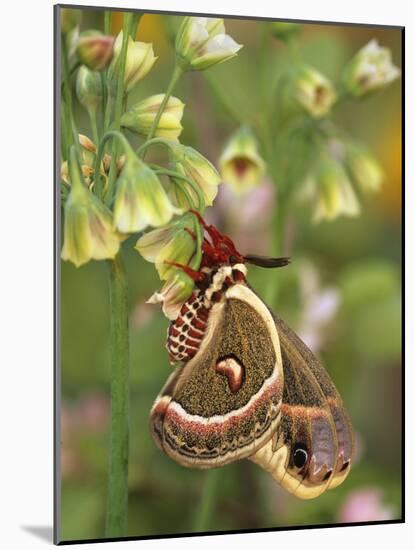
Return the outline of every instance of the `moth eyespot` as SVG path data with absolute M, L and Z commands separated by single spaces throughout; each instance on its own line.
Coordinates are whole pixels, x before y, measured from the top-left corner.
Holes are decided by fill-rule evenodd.
M 350 461 L 348 459 L 342 466 L 339 471 L 340 472 L 344 471 L 349 465 Z
M 297 443 L 294 448 L 293 455 L 293 462 L 295 466 L 295 467 L 300 469 L 303 468 L 306 463 L 307 463 L 308 455 L 307 451 L 304 445 L 302 444 Z

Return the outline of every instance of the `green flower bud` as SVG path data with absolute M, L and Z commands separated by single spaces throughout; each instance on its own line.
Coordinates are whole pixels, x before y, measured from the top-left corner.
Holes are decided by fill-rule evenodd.
M 346 165 L 350 175 L 353 180 L 363 192 L 377 192 L 381 187 L 384 175 L 381 167 L 377 161 L 366 149 L 355 144 L 348 144 L 346 148 Z
M 288 42 L 289 40 L 297 35 L 301 27 L 301 25 L 297 23 L 291 22 L 272 22 L 271 25 L 271 30 L 273 35 L 278 39 L 284 42 Z
M 329 113 L 337 98 L 336 90 L 330 80 L 313 68 L 305 65 L 296 69 L 293 79 L 291 83 L 292 89 L 292 95 L 296 102 L 309 114 L 314 118 L 321 118 Z
M 125 90 L 128 94 L 138 82 L 148 74 L 157 59 L 154 55 L 153 48 L 151 43 L 136 42 L 130 36 L 128 40 L 124 80 Z M 118 35 L 114 43 L 114 55 L 111 63 L 109 67 L 108 76 L 111 93 L 115 94 L 116 77 L 118 62 L 122 47 L 123 35 L 122 30 Z
M 170 148 L 171 154 L 171 158 L 174 170 L 182 174 L 192 180 L 198 187 L 203 196 L 206 206 L 212 205 L 213 201 L 217 194 L 221 178 L 215 167 L 204 157 L 197 151 L 191 147 L 183 145 L 179 143 L 172 143 Z M 185 208 L 190 208 L 187 200 L 179 190 L 175 187 L 175 203 L 179 206 Z M 198 205 L 198 197 L 194 190 L 184 182 L 188 186 L 187 190 L 195 204 Z
M 176 53 L 184 69 L 191 70 L 204 70 L 212 66 L 225 61 L 235 56 L 242 46 L 236 43 L 230 36 L 226 34 L 223 19 L 200 17 L 184 17 L 176 38 Z
M 235 192 L 239 194 L 244 194 L 252 188 L 260 183 L 265 173 L 265 163 L 259 154 L 258 150 L 256 137 L 250 129 L 246 127 L 241 127 L 230 139 L 219 161 L 223 180 L 230 185 Z
M 371 40 L 368 44 L 361 49 L 351 60 L 346 66 L 343 72 L 343 82 L 346 89 L 350 94 L 356 97 L 361 97 L 368 94 L 383 88 L 400 76 L 400 70 L 392 64 L 391 52 L 388 48 L 380 47 L 376 40 Z
M 107 67 L 112 59 L 114 47 L 114 37 L 110 36 L 106 36 L 97 31 L 87 31 L 82 33 L 79 39 L 76 50 L 79 60 L 90 69 L 94 71 L 98 71 Z
M 145 136 L 147 136 L 151 128 L 160 106 L 164 98 L 164 94 L 158 94 L 149 97 L 136 104 L 127 112 L 121 118 L 121 126 Z M 180 122 L 183 115 L 184 104 L 177 97 L 170 97 L 165 107 L 155 132 L 155 137 L 163 137 L 174 140 L 179 137 L 183 128 Z
M 117 182 L 114 206 L 114 225 L 121 233 L 131 233 L 141 231 L 148 226 L 159 227 L 169 222 L 173 214 L 179 211 L 173 207 L 156 174 L 131 151 L 127 151 L 125 163 Z
M 76 93 L 79 101 L 87 111 L 95 111 L 102 99 L 102 89 L 100 76 L 98 72 L 92 71 L 85 66 L 81 66 L 78 71 L 76 83 Z
M 71 184 L 71 189 L 65 205 L 64 230 L 64 241 L 61 256 L 63 260 L 69 260 L 78 267 L 93 259 L 97 260 L 114 258 L 120 247 L 120 236 L 114 231 L 111 212 L 102 204 L 98 198 L 87 189 L 81 180 L 80 173 L 76 163 L 76 158 L 73 154 L 69 163 Z
M 61 33 L 67 33 L 71 31 L 80 23 L 81 19 L 81 10 L 77 9 L 60 8 L 60 15 Z
M 358 200 L 351 184 L 344 169 L 340 163 L 333 159 L 328 158 L 322 160 L 318 169 L 316 176 L 315 186 L 316 194 L 316 206 L 314 211 L 313 220 L 316 223 L 322 220 L 333 220 L 341 215 L 350 216 L 357 216 L 360 212 L 360 208 Z

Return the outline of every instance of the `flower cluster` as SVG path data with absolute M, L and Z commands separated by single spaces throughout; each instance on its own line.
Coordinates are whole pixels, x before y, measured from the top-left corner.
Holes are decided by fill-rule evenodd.
M 90 115 L 92 138 L 73 132 L 73 120 L 63 120 L 63 154 L 61 175 L 64 203 L 64 223 L 62 257 L 78 267 L 92 260 L 114 259 L 129 234 L 147 231 L 139 238 L 135 248 L 147 261 L 154 262 L 161 279 L 165 281 L 164 289 L 153 296 L 152 301 L 161 301 L 166 315 L 171 317 L 179 303 L 186 299 L 193 289 L 193 281 L 173 263 L 198 268 L 201 260 L 201 233 L 197 217 L 188 210 L 195 209 L 203 214 L 205 208 L 213 204 L 221 178 L 214 165 L 198 151 L 180 142 L 185 104 L 171 93 L 178 74 L 188 70 L 203 70 L 234 57 L 241 47 L 226 33 L 223 19 L 185 17 L 178 33 L 176 43 L 177 67 L 167 92 L 149 96 L 126 108 L 128 96 L 151 71 L 157 59 L 152 44 L 134 40 L 131 30 L 132 18 L 125 15 L 123 28 L 115 38 L 92 29 L 79 33 L 79 19 L 69 10 L 63 10 L 61 29 L 65 34 L 77 29 L 73 51 L 79 65 L 75 74 L 76 96 L 80 104 Z M 162 144 L 169 150 L 168 166 L 153 165 L 145 161 L 147 148 Z M 141 146 L 136 152 L 121 130 L 126 129 L 143 138 Z M 63 86 L 68 98 L 72 88 L 71 74 L 64 74 Z

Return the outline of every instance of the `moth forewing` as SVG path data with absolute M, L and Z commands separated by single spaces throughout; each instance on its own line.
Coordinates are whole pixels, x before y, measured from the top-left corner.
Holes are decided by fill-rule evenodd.
M 270 312 L 259 298 L 243 284 L 234 284 L 224 292 L 221 300 L 211 307 L 205 334 L 196 355 L 182 367 L 176 379 L 170 378 L 172 391 L 170 400 L 162 392 L 156 400 L 151 418 L 153 435 L 160 439 L 158 443 L 167 455 L 185 467 L 208 468 L 222 465 L 251 455 L 271 438 L 279 423 L 283 388 L 283 369 L 278 334 Z

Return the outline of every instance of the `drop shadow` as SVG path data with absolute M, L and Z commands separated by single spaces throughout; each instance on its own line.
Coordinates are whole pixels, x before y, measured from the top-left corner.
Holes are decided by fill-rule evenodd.
M 40 539 L 53 544 L 53 526 L 31 526 L 25 525 L 20 527 L 25 531 L 35 536 Z

